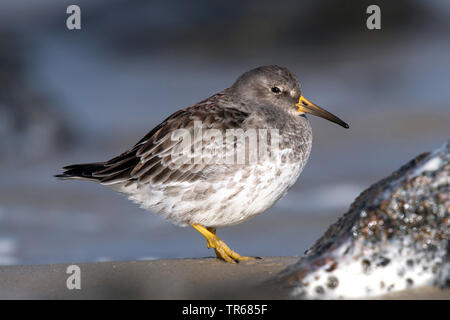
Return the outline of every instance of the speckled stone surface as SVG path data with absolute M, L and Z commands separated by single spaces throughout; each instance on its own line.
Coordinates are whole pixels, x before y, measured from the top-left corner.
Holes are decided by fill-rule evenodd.
M 392 292 L 429 286 L 448 287 L 450 280 L 449 244 L 450 222 L 450 141 L 433 152 L 421 154 L 388 177 L 380 181 L 361 193 L 351 206 L 347 213 L 329 228 L 326 232 L 298 262 L 281 272 L 277 279 L 286 288 L 290 288 L 291 297 L 308 299 L 359 298 L 375 297 Z

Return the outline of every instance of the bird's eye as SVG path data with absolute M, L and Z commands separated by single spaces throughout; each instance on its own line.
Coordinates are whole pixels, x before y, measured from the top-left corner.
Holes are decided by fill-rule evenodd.
M 275 86 L 276 87 L 272 87 L 271 90 L 272 92 L 276 93 L 280 93 L 281 92 L 280 88 Z

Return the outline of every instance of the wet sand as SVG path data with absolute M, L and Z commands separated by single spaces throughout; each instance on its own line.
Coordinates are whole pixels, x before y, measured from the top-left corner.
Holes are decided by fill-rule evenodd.
M 6 266 L 0 267 L 0 299 L 7 299 L 189 299 L 284 299 L 289 298 L 284 292 L 270 285 L 261 286 L 287 266 L 297 261 L 299 257 L 264 257 L 263 259 L 239 263 L 235 265 L 227 264 L 212 258 L 161 260 L 113 262 L 80 263 L 81 277 L 81 289 L 67 290 L 66 282 L 70 274 L 65 273 L 69 264 Z M 391 293 L 378 299 L 450 299 L 450 289 L 442 290 L 430 287 L 402 292 Z

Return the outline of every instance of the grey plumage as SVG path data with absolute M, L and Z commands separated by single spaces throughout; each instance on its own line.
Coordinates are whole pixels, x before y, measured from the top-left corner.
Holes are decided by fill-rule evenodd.
M 309 121 L 303 113 L 299 113 L 296 106 L 301 96 L 300 84 L 295 77 L 288 69 L 276 66 L 264 66 L 245 73 L 229 88 L 198 103 L 174 113 L 153 129 L 130 149 L 110 161 L 66 166 L 64 172 L 56 177 L 67 179 L 81 179 L 95 181 L 124 193 L 145 208 L 157 212 L 177 224 L 184 225 L 196 223 L 212 227 L 236 224 L 264 211 L 282 197 L 298 178 L 309 156 L 312 139 Z M 194 121 L 201 121 L 204 128 L 216 130 L 225 136 L 228 129 L 278 129 L 281 138 L 279 152 L 284 154 L 283 163 L 274 163 L 269 157 L 263 157 L 254 164 L 226 164 L 214 162 L 196 162 L 192 155 L 186 155 L 182 165 L 174 165 L 173 153 L 180 143 L 171 136 L 176 129 L 184 129 L 194 135 Z M 231 147 L 225 140 L 221 144 L 201 136 L 202 149 L 213 153 Z M 193 139 L 188 147 L 194 149 L 197 142 Z

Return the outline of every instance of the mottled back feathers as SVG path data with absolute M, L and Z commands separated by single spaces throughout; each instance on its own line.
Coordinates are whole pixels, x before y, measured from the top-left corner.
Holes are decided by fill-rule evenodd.
M 57 177 L 69 179 L 81 179 L 97 181 L 105 185 L 120 183 L 131 183 L 137 181 L 141 183 L 154 183 L 193 181 L 205 177 L 209 172 L 208 165 L 202 161 L 198 163 L 192 159 L 179 158 L 176 164 L 173 158 L 174 149 L 182 141 L 173 139 L 172 134 L 178 129 L 186 129 L 194 138 L 194 121 L 200 121 L 204 129 L 217 129 L 225 136 L 226 129 L 241 128 L 243 123 L 248 118 L 249 113 L 226 107 L 220 107 L 216 101 L 222 99 L 222 94 L 218 94 L 196 105 L 177 111 L 153 129 L 142 139 L 129 150 L 106 162 L 72 165 L 63 168 L 67 171 Z M 219 148 L 224 149 L 225 145 L 216 145 L 210 140 L 201 139 L 203 149 Z M 194 144 L 201 142 L 191 139 L 190 151 L 194 150 Z

